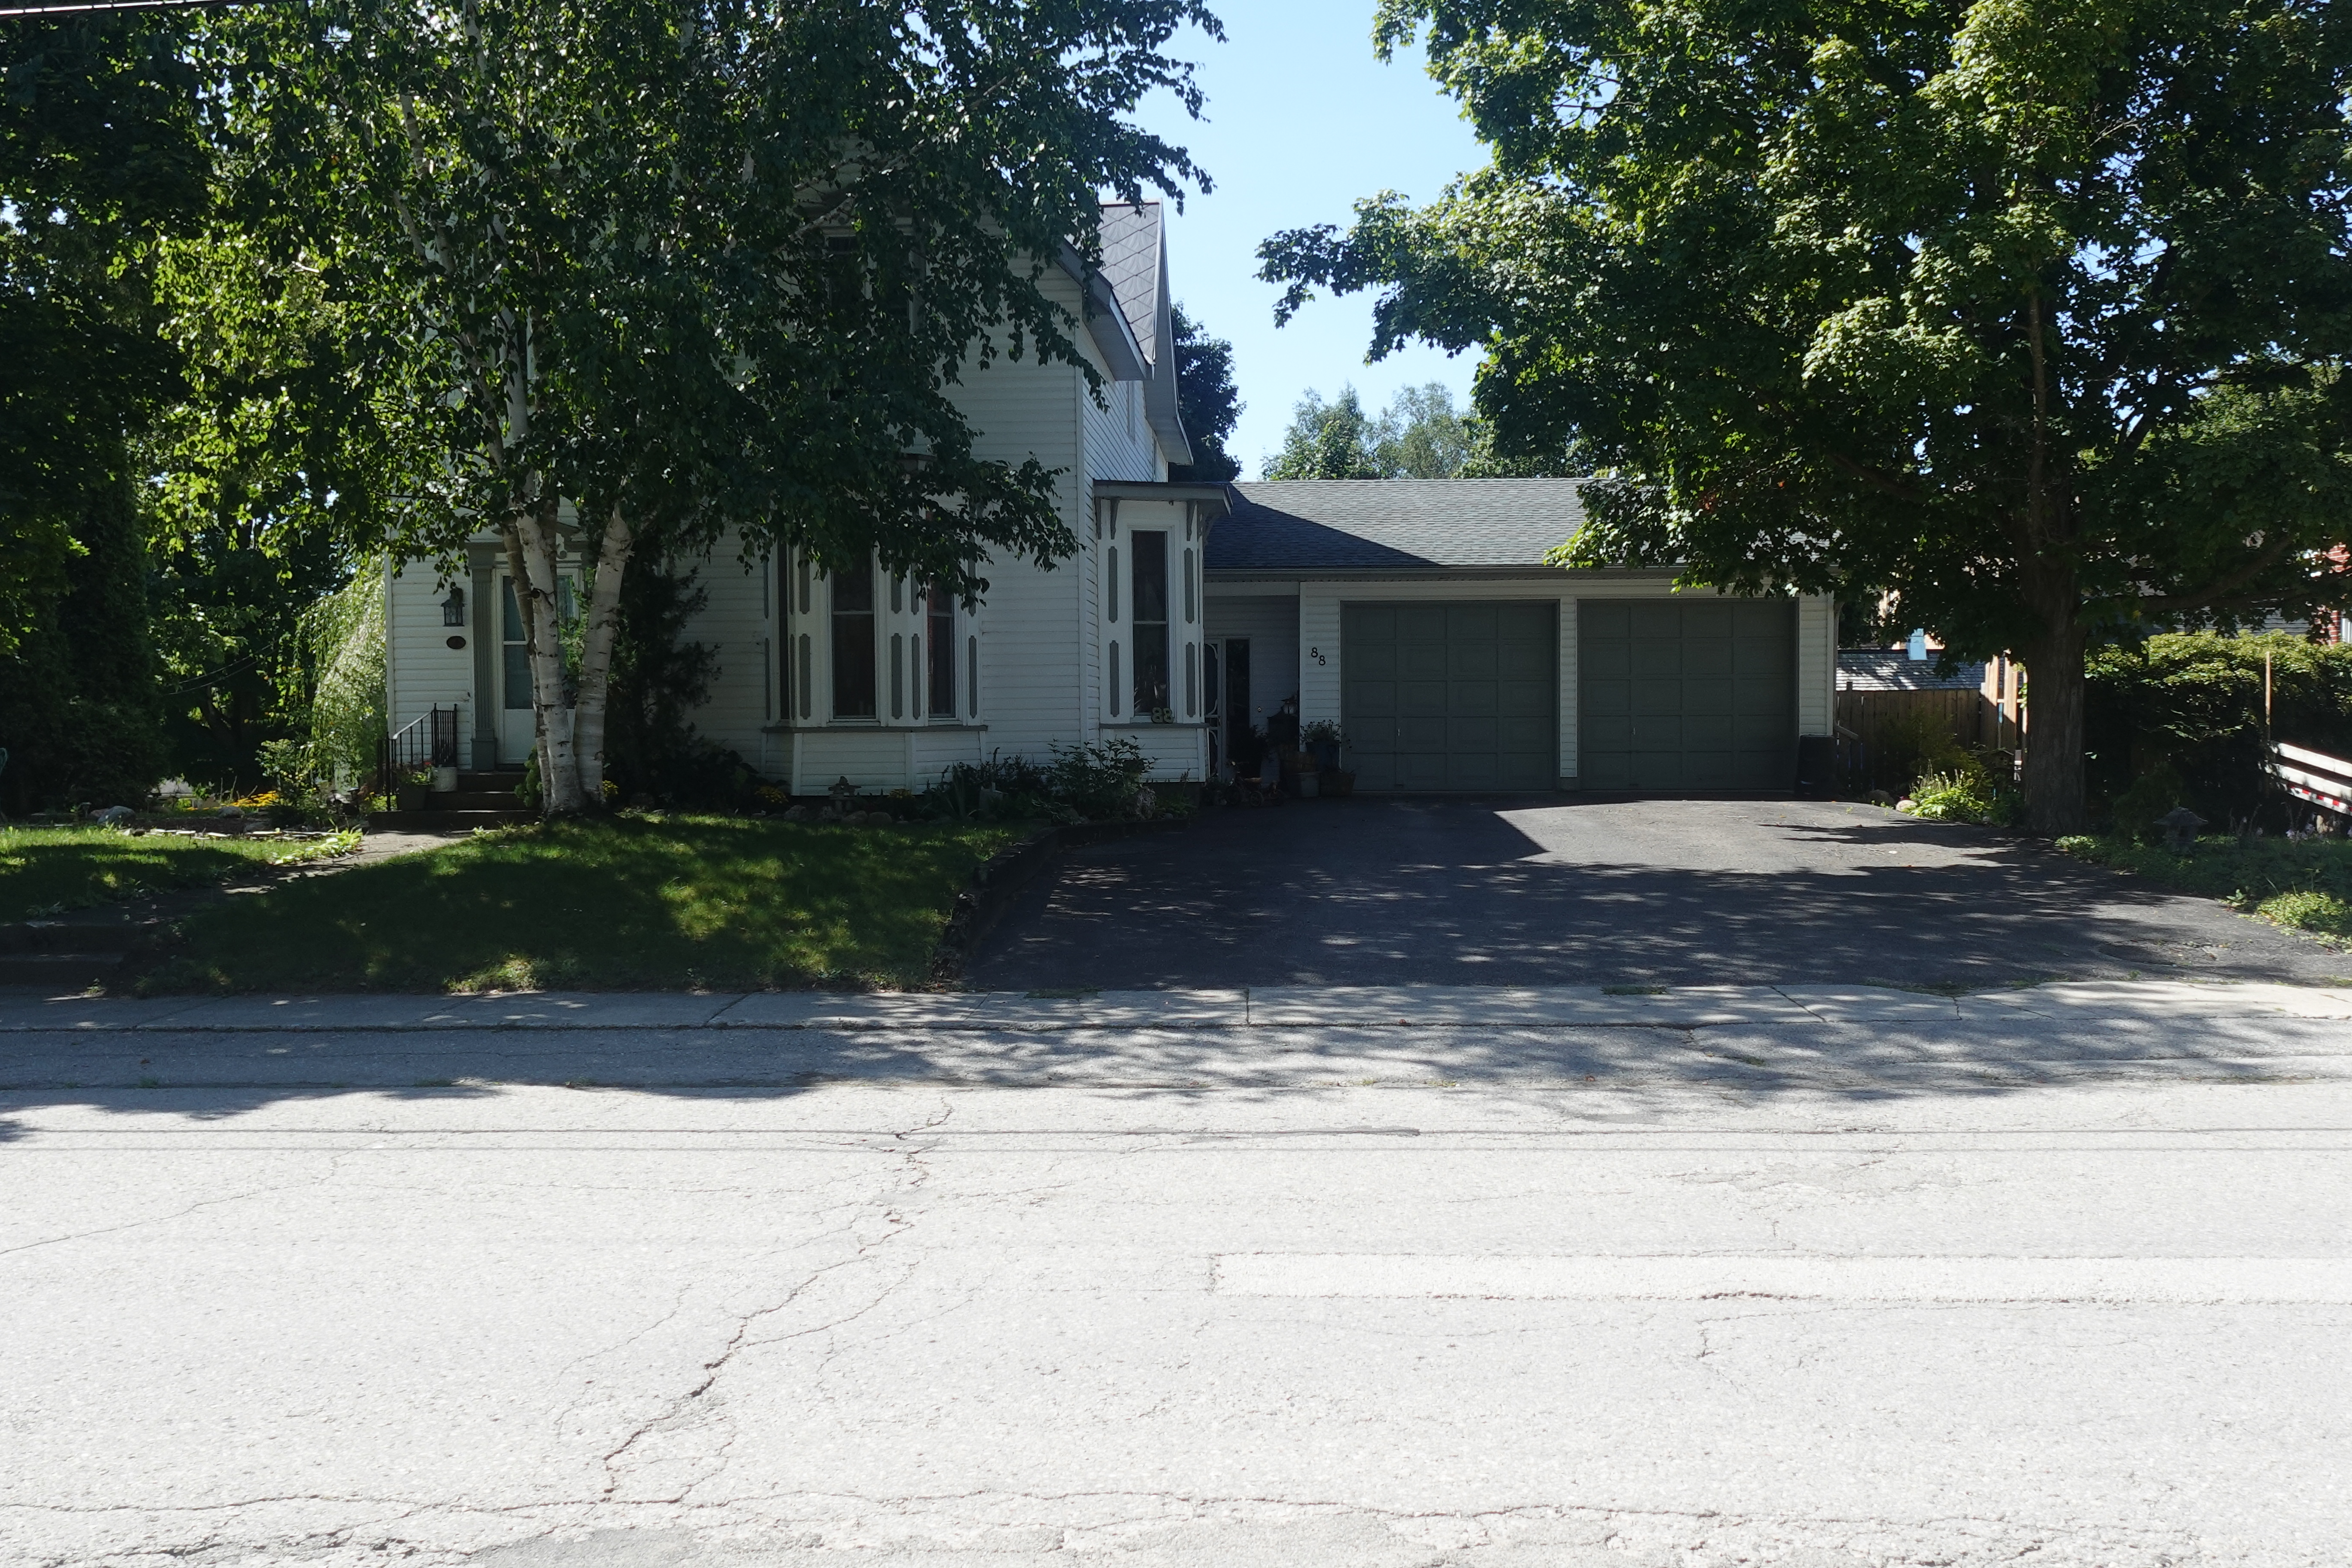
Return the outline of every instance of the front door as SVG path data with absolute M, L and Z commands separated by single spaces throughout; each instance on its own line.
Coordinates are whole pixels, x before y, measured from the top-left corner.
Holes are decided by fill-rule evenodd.
M 501 572 L 499 575 L 501 646 L 499 670 L 499 757 L 501 767 L 521 768 L 531 754 L 536 743 L 529 651 L 512 576 Z M 559 612 L 567 624 L 576 613 L 576 585 L 572 575 L 558 575 Z

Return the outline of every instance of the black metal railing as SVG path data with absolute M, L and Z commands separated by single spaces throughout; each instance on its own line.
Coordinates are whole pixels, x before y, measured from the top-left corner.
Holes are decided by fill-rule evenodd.
M 394 789 L 404 775 L 426 767 L 455 767 L 458 761 L 458 709 L 454 706 L 445 709 L 436 707 L 379 742 L 379 788 L 385 790 Z

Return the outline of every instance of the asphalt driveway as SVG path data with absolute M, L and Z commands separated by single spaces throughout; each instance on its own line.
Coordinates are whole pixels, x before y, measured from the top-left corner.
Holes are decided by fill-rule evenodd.
M 1549 797 L 1527 801 L 1357 799 L 1210 813 L 1195 828 L 1075 850 L 989 936 L 970 977 L 979 986 L 1013 988 L 1439 984 L 1875 984 L 1985 986 L 2041 979 L 2141 976 L 2325 980 L 2352 974 L 2352 958 L 2206 900 L 2168 894 L 2067 858 L 2032 840 L 1956 825 L 1924 823 L 1871 805 L 1822 802 L 1625 801 L 1563 804 Z

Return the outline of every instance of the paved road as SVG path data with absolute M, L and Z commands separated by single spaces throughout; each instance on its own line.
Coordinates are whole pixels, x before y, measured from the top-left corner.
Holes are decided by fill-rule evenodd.
M 1077 851 L 983 945 L 972 977 L 993 987 L 1334 984 L 2000 984 L 2028 979 L 2171 974 L 2317 980 L 2352 973 L 2352 960 L 2205 900 L 2164 894 L 2012 837 L 1956 825 L 1924 823 L 1877 807 L 1825 802 L 1532 803 L 1361 799 L 1213 814 L 1191 833 L 1120 841 Z
M 1962 999 L 1861 991 L 1312 992 L 1192 996 L 811 1000 L 748 1014 L 733 997 L 169 1005 L 0 1004 L 0 1562 L 71 1568 L 151 1562 L 647 1568 L 671 1564 L 1377 1568 L 2341 1565 L 2352 1548 L 2352 992 L 2082 984 Z

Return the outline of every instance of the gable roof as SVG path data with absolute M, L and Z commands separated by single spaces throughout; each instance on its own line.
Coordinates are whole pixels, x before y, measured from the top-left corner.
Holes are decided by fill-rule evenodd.
M 1207 542 L 1206 565 L 1210 571 L 1412 570 L 1515 567 L 1544 570 L 1546 555 L 1583 525 L 1579 479 L 1295 480 L 1235 483 L 1236 500 L 1229 515 L 1217 522 Z
M 1101 209 L 1100 240 L 1102 250 L 1101 273 L 1108 283 L 1147 361 L 1158 368 L 1164 356 L 1164 346 L 1158 336 L 1163 247 L 1160 203 L 1136 204 L 1105 204 Z

